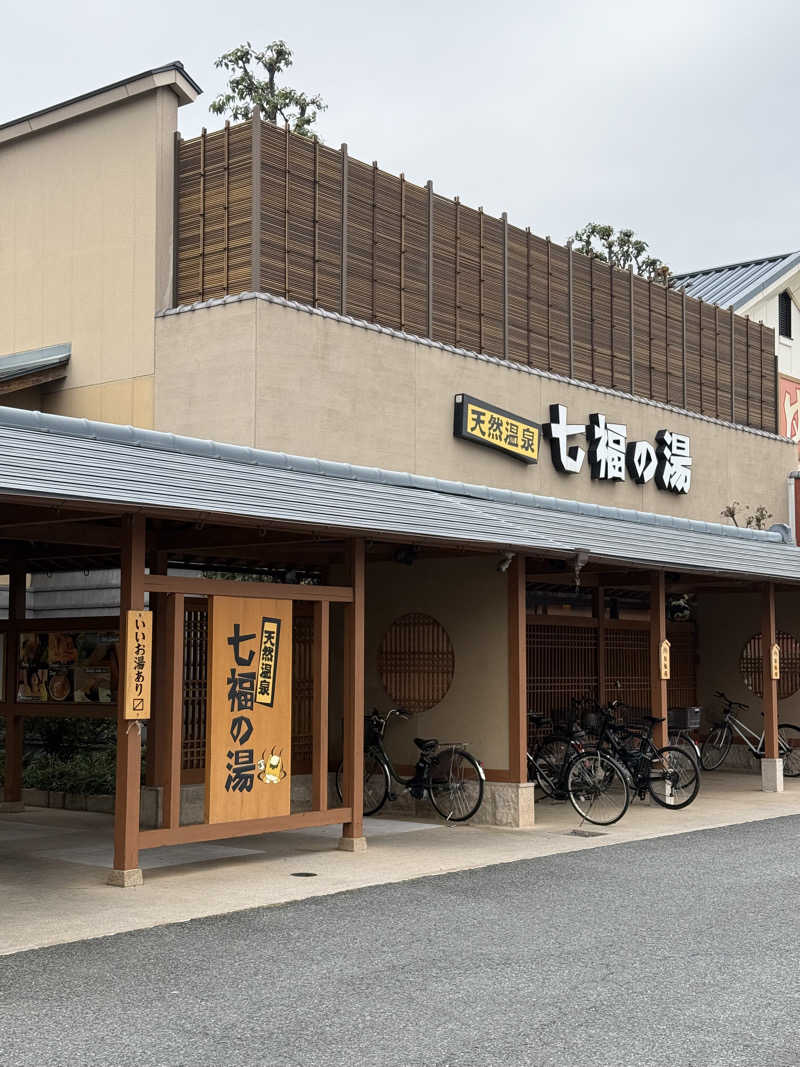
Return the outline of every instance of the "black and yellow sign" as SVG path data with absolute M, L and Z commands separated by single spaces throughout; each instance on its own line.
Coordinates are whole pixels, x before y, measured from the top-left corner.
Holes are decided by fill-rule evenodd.
M 270 618 L 264 617 L 262 621 L 258 665 L 257 689 L 254 703 L 268 707 L 273 707 L 275 692 L 275 680 L 277 674 L 281 620 L 277 618 Z
M 458 394 L 455 398 L 454 433 L 457 437 L 489 446 L 526 463 L 538 463 L 541 428 L 539 424 L 464 394 Z

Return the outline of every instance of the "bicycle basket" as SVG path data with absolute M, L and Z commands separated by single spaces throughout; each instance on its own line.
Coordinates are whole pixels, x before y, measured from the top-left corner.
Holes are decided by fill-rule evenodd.
M 697 729 L 701 726 L 702 707 L 694 706 L 696 707 L 677 707 L 668 709 L 668 731 L 689 730 Z
M 581 721 L 582 729 L 589 735 L 597 737 L 601 734 L 607 717 L 605 712 L 598 709 L 591 709 L 584 712 Z

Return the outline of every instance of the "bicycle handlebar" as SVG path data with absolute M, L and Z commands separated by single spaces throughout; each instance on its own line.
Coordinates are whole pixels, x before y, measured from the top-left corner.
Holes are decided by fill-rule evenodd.
M 749 705 L 745 703 L 734 701 L 727 697 L 725 693 L 721 691 L 715 691 L 715 696 L 727 704 L 729 709 L 735 708 L 744 709 L 749 708 Z

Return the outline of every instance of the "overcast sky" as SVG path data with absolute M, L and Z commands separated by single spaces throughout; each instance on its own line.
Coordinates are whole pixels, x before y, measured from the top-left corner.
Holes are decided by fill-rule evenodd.
M 437 190 L 495 214 L 507 209 L 510 221 L 561 241 L 589 219 L 634 228 L 675 271 L 800 249 L 797 200 L 800 144 L 796 131 L 800 15 L 796 4 L 775 0 L 755 4 L 715 0 L 557 2 L 533 0 L 361 2 L 345 0 L 306 0 L 277 4 L 269 0 L 90 2 L 0 0 L 0 122 L 179 58 L 205 91 L 198 101 L 178 112 L 185 137 L 222 124 L 207 108 L 225 78 L 213 65 L 218 54 L 248 39 L 260 46 L 282 37 L 296 53 L 287 83 L 308 92 L 320 92 L 330 105 L 317 129 L 327 144 L 348 143 L 351 155 L 422 183 L 431 177 Z

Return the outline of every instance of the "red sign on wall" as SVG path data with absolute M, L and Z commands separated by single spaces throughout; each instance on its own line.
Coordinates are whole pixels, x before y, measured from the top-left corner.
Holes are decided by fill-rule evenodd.
M 779 375 L 779 402 L 778 406 L 779 422 L 779 433 L 800 444 L 800 381 L 791 377 Z

